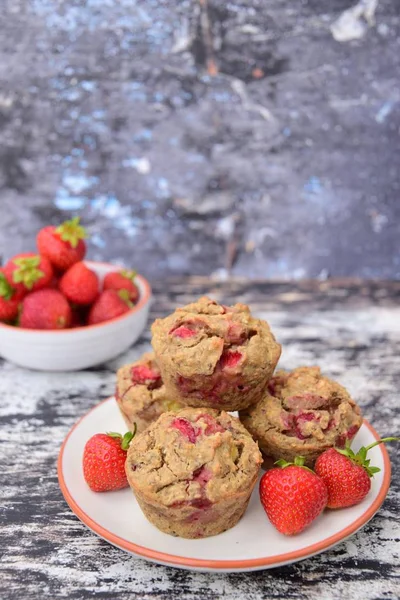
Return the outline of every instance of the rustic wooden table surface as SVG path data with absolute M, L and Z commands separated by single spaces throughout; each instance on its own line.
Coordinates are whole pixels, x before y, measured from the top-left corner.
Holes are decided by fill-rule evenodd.
M 368 600 L 400 598 L 400 525 L 398 516 L 400 512 L 399 452 L 389 447 L 393 469 L 392 484 L 387 498 L 377 515 L 358 533 L 329 551 L 302 562 L 274 570 L 231 575 L 194 573 L 148 563 L 124 553 L 95 536 L 75 517 L 66 504 L 58 487 L 56 465 L 59 447 L 73 423 L 92 406 L 113 392 L 116 367 L 137 357 L 149 344 L 148 329 L 136 346 L 113 362 L 78 373 L 41 373 L 24 370 L 0 361 L 1 470 L 0 475 L 1 516 L 0 529 L 1 541 L 0 592 L 1 600 L 63 598 L 73 599 L 96 597 L 116 600 L 120 598 L 202 600 L 222 598 L 254 600 L 271 598 Z M 167 313 L 176 306 L 207 292 L 226 302 L 238 300 L 249 303 L 255 312 L 268 318 L 277 337 L 283 345 L 282 366 L 289 368 L 302 364 L 319 364 L 325 372 L 345 384 L 360 404 L 366 417 L 383 436 L 400 432 L 399 389 L 400 313 L 400 283 L 374 283 L 351 281 L 287 283 L 235 281 L 212 285 L 208 279 L 186 279 L 156 286 L 152 317 Z

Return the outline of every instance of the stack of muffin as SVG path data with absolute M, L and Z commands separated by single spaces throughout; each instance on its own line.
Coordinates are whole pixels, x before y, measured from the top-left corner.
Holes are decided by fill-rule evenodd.
M 319 454 L 329 447 L 342 446 L 355 435 L 362 423 L 360 410 L 343 387 L 321 375 L 318 367 L 301 367 L 289 373 L 282 371 L 274 372 L 282 350 L 266 322 L 253 317 L 246 305 L 237 304 L 229 308 L 205 297 L 176 311 L 164 319 L 157 319 L 152 326 L 152 344 L 154 352 L 145 354 L 134 364 L 122 367 L 117 374 L 117 403 L 128 427 L 139 431 L 129 448 L 126 466 L 128 480 L 145 515 L 158 528 L 173 535 L 194 538 L 217 534 L 235 525 L 244 512 L 257 479 L 262 459 L 259 449 L 269 458 L 291 460 L 297 455 L 305 456 L 307 465 L 312 466 Z M 239 420 L 224 411 L 239 411 Z

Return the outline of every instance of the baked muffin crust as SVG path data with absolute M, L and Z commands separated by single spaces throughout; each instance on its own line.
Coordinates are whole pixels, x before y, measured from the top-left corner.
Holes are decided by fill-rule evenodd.
M 282 458 L 291 461 L 297 455 L 305 456 L 307 465 L 312 466 L 318 456 L 325 450 L 334 446 L 343 447 L 347 441 L 353 438 L 362 424 L 361 410 L 344 387 L 322 375 L 319 367 L 300 367 L 290 372 L 278 371 L 268 384 L 268 389 L 261 401 L 256 405 L 240 412 L 240 420 L 258 443 L 262 452 L 276 460 Z
M 146 517 L 157 527 L 167 533 L 188 538 L 198 538 L 218 534 L 235 525 L 244 513 L 257 478 L 262 460 L 258 447 L 238 419 L 225 413 L 206 409 L 185 408 L 177 413 L 166 412 L 143 433 L 133 439 L 127 454 L 126 469 L 128 481 Z
M 267 322 L 253 317 L 248 307 L 240 303 L 228 308 L 206 297 L 202 297 L 196 302 L 177 309 L 174 313 L 163 319 L 157 319 L 152 326 L 152 343 L 155 354 L 167 391 L 173 398 L 181 401 L 190 406 L 206 406 L 222 410 L 239 410 L 257 402 L 261 397 L 266 385 L 274 370 L 281 353 L 281 348 L 271 332 Z
M 155 360 L 154 354 L 150 352 L 142 355 L 140 359 L 131 364 L 125 365 L 117 371 L 116 401 L 128 428 L 133 431 L 136 423 L 137 432 L 142 432 L 165 411 L 173 411 L 180 410 L 183 406 L 180 402 L 170 399 L 163 384 L 160 371 Z

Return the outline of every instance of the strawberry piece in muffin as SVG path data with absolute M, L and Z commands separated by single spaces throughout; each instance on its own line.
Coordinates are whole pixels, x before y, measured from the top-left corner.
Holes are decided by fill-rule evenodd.
M 152 328 L 152 344 L 165 386 L 171 397 L 191 406 L 202 406 L 228 410 L 237 410 L 255 403 L 260 399 L 279 358 L 281 349 L 271 332 L 267 323 L 252 316 L 247 306 L 240 304 L 231 307 L 227 307 L 205 297 L 194 303 L 178 309 L 172 315 L 154 322 Z
M 199 538 L 218 534 L 234 526 L 243 515 L 257 479 L 262 458 L 256 444 L 237 418 L 215 410 L 200 408 L 186 408 L 176 413 L 166 412 L 146 430 L 134 439 L 129 449 L 126 464 L 126 472 L 129 483 L 143 512 L 150 522 L 164 532 L 187 538 Z
M 182 404 L 168 397 L 162 380 L 160 371 L 152 353 L 146 353 L 135 363 L 126 365 L 120 368 L 117 373 L 116 399 L 121 413 L 129 429 L 133 430 L 136 424 L 138 433 L 143 431 L 165 411 L 176 411 L 182 408 Z
M 318 456 L 326 449 L 334 446 L 343 447 L 347 440 L 352 440 L 363 422 L 360 409 L 344 388 L 334 381 L 322 376 L 319 367 L 300 367 L 289 373 L 279 371 L 269 384 L 262 400 L 256 405 L 240 412 L 240 420 L 258 442 L 264 454 L 275 459 L 283 458 L 291 463 L 297 455 L 305 456 L 306 464 L 312 466 Z

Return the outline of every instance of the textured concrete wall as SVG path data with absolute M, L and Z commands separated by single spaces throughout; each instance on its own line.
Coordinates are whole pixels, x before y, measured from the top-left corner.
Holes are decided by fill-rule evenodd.
M 400 276 L 399 235 L 400 17 L 398 0 L 362 0 L 352 9 L 349 0 L 271 0 L 86 0 L 1 0 L 0 37 L 0 252 L 4 257 L 34 244 L 34 231 L 44 223 L 56 222 L 71 214 L 80 213 L 92 232 L 91 257 L 126 262 L 153 278 L 192 273 L 224 277 L 230 272 L 255 277 Z

